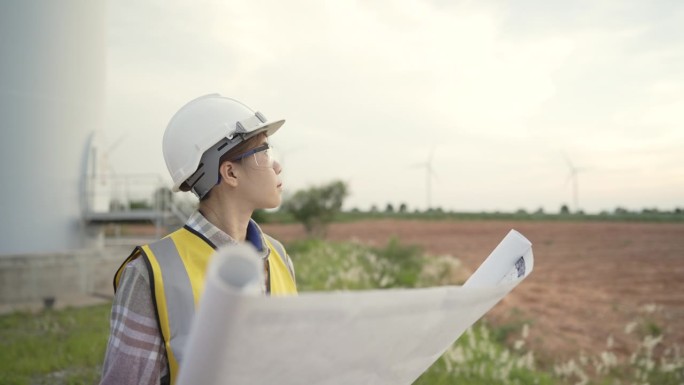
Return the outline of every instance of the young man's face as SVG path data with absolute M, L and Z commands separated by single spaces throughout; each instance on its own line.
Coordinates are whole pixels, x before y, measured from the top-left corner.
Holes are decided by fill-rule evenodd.
M 264 136 L 252 150 L 258 150 L 240 161 L 236 166 L 241 171 L 240 175 L 243 177 L 239 179 L 239 187 L 242 197 L 252 204 L 254 209 L 274 208 L 281 204 L 282 182 L 279 176 L 282 171 L 280 163 L 276 160 L 272 151 L 267 145 L 269 140 Z

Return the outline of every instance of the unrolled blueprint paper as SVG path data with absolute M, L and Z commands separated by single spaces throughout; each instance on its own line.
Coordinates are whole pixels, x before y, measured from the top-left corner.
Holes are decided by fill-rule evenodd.
M 534 262 L 530 242 L 517 232 L 511 231 L 465 285 L 414 289 L 401 289 L 343 292 L 303 293 L 295 297 L 268 297 L 259 295 L 256 289 L 262 278 L 261 263 L 251 250 L 244 248 L 229 248 L 218 250 L 208 272 L 205 289 L 180 368 L 179 385 L 257 384 L 301 385 L 371 384 L 408 385 L 414 381 L 467 329 L 531 273 Z

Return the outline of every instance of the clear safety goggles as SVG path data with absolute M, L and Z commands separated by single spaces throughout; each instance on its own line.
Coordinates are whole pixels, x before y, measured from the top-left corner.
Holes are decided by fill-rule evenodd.
M 233 161 L 243 160 L 253 156 L 256 165 L 259 167 L 268 168 L 272 168 L 274 164 L 278 160 L 276 154 L 273 148 L 267 143 L 246 152 L 230 160 Z

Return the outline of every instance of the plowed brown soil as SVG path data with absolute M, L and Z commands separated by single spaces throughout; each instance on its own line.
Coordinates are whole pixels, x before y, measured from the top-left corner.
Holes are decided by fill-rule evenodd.
M 560 222 L 371 220 L 334 224 L 328 230 L 328 240 L 351 240 L 377 246 L 385 244 L 390 237 L 395 236 L 403 243 L 421 245 L 427 254 L 436 255 L 448 254 L 460 260 L 473 272 L 511 228 L 515 228 L 532 241 L 535 258 L 535 272 L 499 304 L 485 317 L 493 323 L 501 325 L 524 321 L 530 322 L 530 335 L 527 342 L 536 352 L 564 359 L 575 357 L 582 351 L 588 354 L 595 354 L 605 349 L 608 337 L 612 336 L 615 342 L 613 350 L 625 354 L 633 350 L 638 339 L 647 331 L 663 332 L 665 343 L 684 345 L 684 223 Z M 303 238 L 305 233 L 300 225 L 269 224 L 262 227 L 266 232 L 285 242 Z M 630 334 L 625 333 L 625 326 L 632 321 L 638 321 L 638 327 Z

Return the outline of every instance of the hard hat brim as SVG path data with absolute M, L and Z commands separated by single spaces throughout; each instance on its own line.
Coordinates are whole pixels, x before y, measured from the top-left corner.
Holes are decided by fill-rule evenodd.
M 262 125 L 256 127 L 248 133 L 243 136 L 243 140 L 236 142 L 235 145 L 249 139 L 262 133 L 265 133 L 269 137 L 279 130 L 286 121 L 282 118 L 281 120 L 271 121 L 267 122 Z M 188 178 L 194 173 L 194 169 L 193 172 L 186 176 L 181 180 L 174 183 L 171 190 L 174 192 L 184 191 L 179 188 L 185 181 Z
M 244 137 L 245 140 L 249 139 L 255 136 L 265 132 L 269 137 L 279 130 L 281 126 L 285 123 L 284 119 L 266 123 L 261 126 L 257 127 Z

